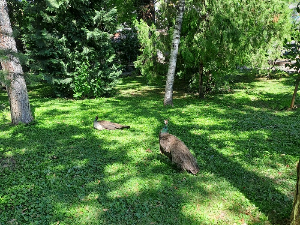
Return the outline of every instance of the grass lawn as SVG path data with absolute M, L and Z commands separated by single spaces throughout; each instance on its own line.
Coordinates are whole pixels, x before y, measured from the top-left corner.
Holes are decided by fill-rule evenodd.
M 293 91 L 293 84 L 286 79 L 274 80 L 261 80 L 249 83 L 238 83 L 233 93 L 212 96 L 200 101 L 195 97 L 175 92 L 174 107 L 163 107 L 163 88 L 143 85 L 139 77 L 125 79 L 120 83 L 118 96 L 111 98 L 76 100 L 46 98 L 40 86 L 31 87 L 29 94 L 36 122 L 28 126 L 22 125 L 14 126 L 10 125 L 10 116 L 7 96 L 5 92 L 0 92 L 0 182 L 0 224 L 123 224 L 209 224 L 287 224 L 291 212 L 296 179 L 296 164 L 299 159 L 300 132 L 300 119 L 299 110 L 287 111 Z M 159 153 L 158 134 L 165 118 L 169 118 L 169 131 L 185 142 L 198 161 L 200 171 L 196 176 L 180 171 L 163 155 Z M 129 130 L 101 131 L 93 129 L 92 123 L 97 114 L 99 118 L 131 126 Z

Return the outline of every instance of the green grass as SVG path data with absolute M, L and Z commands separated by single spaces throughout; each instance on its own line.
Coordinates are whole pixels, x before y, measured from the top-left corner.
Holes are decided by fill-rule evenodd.
M 287 224 L 291 211 L 296 178 L 296 164 L 299 159 L 299 133 L 300 127 L 299 110 L 287 111 L 293 90 L 293 85 L 288 79 L 266 80 L 237 84 L 234 93 L 213 96 L 201 101 L 194 97 L 175 92 L 174 107 L 163 107 L 163 88 L 145 86 L 139 78 L 127 78 L 118 86 L 119 92 L 116 97 L 85 100 L 75 100 L 47 98 L 43 95 L 43 88 L 38 86 L 31 87 L 29 93 L 36 123 L 28 126 L 23 125 L 11 126 L 6 93 L 0 92 L 1 105 L 0 138 L 0 224 L 155 224 Z M 196 176 L 180 171 L 164 156 L 159 153 L 158 134 L 166 117 L 170 120 L 169 131 L 185 142 L 197 159 L 201 171 Z M 104 119 L 131 126 L 129 130 L 101 131 L 93 129 L 92 122 L 96 115 Z

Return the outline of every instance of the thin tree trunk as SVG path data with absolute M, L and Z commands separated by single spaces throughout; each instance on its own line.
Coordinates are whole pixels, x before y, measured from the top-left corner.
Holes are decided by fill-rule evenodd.
M 203 65 L 201 62 L 199 72 L 199 98 L 203 99 L 204 97 L 204 93 L 203 78 L 204 73 L 203 69 Z
M 290 109 L 293 109 L 294 107 L 296 97 L 300 81 L 300 77 L 299 76 L 296 80 L 294 91 L 291 103 Z
M 31 112 L 30 107 L 27 89 L 23 73 L 22 67 L 19 60 L 16 56 L 17 52 L 16 43 L 12 35 L 12 30 L 8 12 L 7 4 L 6 0 L 0 0 L 0 49 L 7 52 L 7 58 L 1 61 L 1 65 L 3 69 L 7 73 L 5 82 L 10 104 L 11 118 L 13 124 L 23 123 L 27 124 L 31 122 L 33 119 Z
M 299 160 L 297 167 L 297 181 L 295 194 L 294 199 L 293 208 L 291 218 L 291 225 L 300 225 L 300 192 L 299 194 L 300 188 L 300 180 L 299 182 L 300 176 L 300 164 L 299 166 L 300 161 Z
M 179 5 L 179 11 L 176 20 L 174 32 L 173 37 L 172 46 L 170 54 L 169 66 L 167 76 L 166 85 L 165 90 L 164 105 L 173 105 L 173 87 L 175 74 L 176 64 L 177 62 L 178 48 L 180 41 L 180 36 L 181 28 L 183 17 L 184 12 L 185 0 L 180 0 Z

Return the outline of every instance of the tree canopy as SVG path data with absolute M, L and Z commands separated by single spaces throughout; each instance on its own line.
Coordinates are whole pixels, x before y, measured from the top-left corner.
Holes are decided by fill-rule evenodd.
M 288 36 L 290 31 L 290 11 L 287 2 L 279 0 L 265 1 L 230 0 L 224 1 L 198 1 L 188 0 L 186 6 L 182 27 L 181 42 L 179 49 L 179 62 L 177 66 L 177 77 L 186 81 L 187 85 L 193 89 L 194 85 L 198 86 L 200 70 L 203 68 L 205 74 L 211 74 L 211 76 L 206 76 L 206 82 L 210 79 L 225 81 L 223 75 L 231 69 L 235 69 L 241 67 L 250 67 L 261 66 L 262 63 L 267 63 L 267 59 L 272 59 L 278 57 L 281 52 L 284 38 Z M 169 23 L 158 23 L 157 28 L 166 31 L 168 37 L 162 35 L 157 40 L 148 43 L 156 48 L 151 52 L 155 60 L 158 52 L 162 52 L 167 59 L 168 52 L 171 34 L 173 30 L 175 6 L 175 2 L 172 4 L 162 4 L 160 15 L 164 15 L 168 19 L 161 21 L 169 21 Z M 159 77 L 163 74 L 158 70 L 151 73 Z M 143 72 L 148 64 L 144 63 L 141 67 Z M 149 70 L 154 69 L 160 67 L 153 66 Z M 151 64 L 161 63 L 158 61 Z
M 60 95 L 79 97 L 89 97 L 110 95 L 116 79 L 120 74 L 120 70 L 115 61 L 115 53 L 110 39 L 116 28 L 116 15 L 117 11 L 115 7 L 109 7 L 109 0 L 100 2 L 96 1 L 66 0 L 58 1 L 52 0 L 50 1 L 23 1 L 18 4 L 22 15 L 15 13 L 15 25 L 18 27 L 19 35 L 24 53 L 27 57 L 27 63 L 28 71 L 45 80 L 52 84 Z
M 177 9 L 177 1 L 163 1 L 137 0 L 115 1 L 108 0 L 100 1 L 64 0 L 25 1 L 10 0 L 9 5 L 18 48 L 25 56 L 25 71 L 33 77 L 45 80 L 53 85 L 59 95 L 79 97 L 93 97 L 110 95 L 123 67 L 131 61 L 135 61 L 135 66 L 151 83 L 164 80 L 167 72 L 168 62 Z M 231 69 L 257 67 L 271 59 L 278 57 L 282 48 L 283 39 L 289 35 L 291 12 L 286 1 L 281 0 L 259 1 L 238 0 L 214 1 L 206 1 L 186 0 L 186 4 L 179 49 L 176 78 L 180 80 L 181 86 L 193 91 L 198 90 L 199 82 L 204 82 L 207 90 L 209 82 L 226 84 L 228 74 Z M 112 39 L 113 35 L 120 32 L 124 32 L 124 28 L 128 29 L 132 34 L 125 34 L 123 40 L 117 44 Z M 131 41 L 137 34 L 138 40 Z

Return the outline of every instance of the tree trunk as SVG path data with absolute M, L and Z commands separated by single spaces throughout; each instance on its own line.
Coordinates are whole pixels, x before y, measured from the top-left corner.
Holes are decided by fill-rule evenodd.
M 203 99 L 204 97 L 204 93 L 203 78 L 204 73 L 203 69 L 203 65 L 201 62 L 199 72 L 199 98 Z
M 172 46 L 170 54 L 169 66 L 167 76 L 166 85 L 165 90 L 164 105 L 173 105 L 173 87 L 175 74 L 176 64 L 177 62 L 178 48 L 180 41 L 180 36 L 181 28 L 183 17 L 184 12 L 185 0 L 180 0 L 179 5 L 179 11 L 176 20 L 174 32 L 173 37 Z
M 7 4 L 6 0 L 0 0 L 0 50 L 6 51 L 6 56 L 7 58 L 1 61 L 2 70 L 7 72 L 4 83 L 6 84 L 6 88 L 8 95 L 10 104 L 11 118 L 13 124 L 23 123 L 27 124 L 31 122 L 33 119 L 31 112 L 30 107 L 27 89 L 24 77 L 22 68 L 19 60 L 16 56 L 17 52 L 16 43 L 12 35 L 12 30 L 8 12 Z
M 291 103 L 290 109 L 293 109 L 294 107 L 294 105 L 298 89 L 300 81 L 300 77 L 299 76 L 296 80 L 295 87 Z
M 300 181 L 299 183 L 300 175 L 300 164 L 299 166 L 300 161 L 299 160 L 297 167 L 297 181 L 295 195 L 294 200 L 292 213 L 291 218 L 291 225 L 300 225 L 300 192 L 299 194 L 300 188 Z

